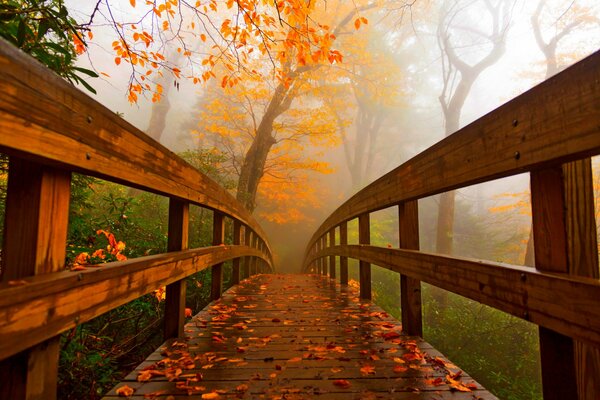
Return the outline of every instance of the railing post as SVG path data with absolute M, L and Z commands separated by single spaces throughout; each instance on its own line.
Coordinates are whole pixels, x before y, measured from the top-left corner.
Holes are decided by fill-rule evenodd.
M 223 278 L 223 263 L 212 265 L 211 272 L 211 300 L 216 300 L 221 297 Z M 215 210 L 213 214 L 213 238 L 212 245 L 217 246 L 224 243 L 225 235 L 225 221 L 223 213 Z
M 340 283 L 344 285 L 348 285 L 348 258 L 344 256 L 340 256 Z M 340 245 L 343 246 L 348 244 L 347 235 L 347 222 L 342 222 L 339 227 L 340 231 Z
M 164 330 L 164 339 L 184 336 L 185 312 L 186 286 L 186 280 L 180 280 L 166 286 L 165 305 Z M 171 198 L 169 202 L 168 229 L 168 234 L 167 251 L 173 251 L 187 250 L 188 246 L 189 203 L 177 199 Z
M 71 173 L 13 157 L 9 160 L 9 171 L 4 228 L 2 282 L 16 280 L 34 275 L 56 272 L 64 269 L 70 194 Z M 51 400 L 56 399 L 59 350 L 59 337 L 57 336 L 0 362 L 0 398 L 14 400 Z
M 251 258 L 250 271 L 250 275 L 254 275 L 257 274 L 257 257 L 253 256 Z M 255 231 L 254 233 L 253 231 L 252 242 L 252 246 L 255 250 L 256 249 L 258 248 L 258 244 L 259 238 Z
M 240 280 L 240 258 L 235 258 L 232 262 L 232 284 L 235 285 L 239 284 Z M 241 229 L 242 225 L 240 221 L 234 219 L 233 228 L 233 245 L 241 245 Z
M 587 158 L 563 165 L 563 170 L 565 189 L 565 196 L 567 219 L 567 247 L 569 274 L 573 275 L 599 279 L 597 231 L 595 216 L 593 178 L 591 159 Z M 574 341 L 574 347 L 575 370 L 579 400 L 590 399 L 600 399 L 600 348 L 578 341 Z
M 330 278 L 332 279 L 336 279 L 336 267 L 335 256 L 331 255 L 329 258 Z M 329 245 L 330 247 L 335 246 L 335 227 L 329 231 Z
M 360 288 L 360 299 L 371 300 L 372 297 L 371 292 L 371 267 L 370 263 L 364 261 L 360 261 L 359 264 Z M 370 216 L 368 212 L 360 215 L 358 219 L 359 223 L 359 244 L 364 245 L 370 245 Z
M 400 286 L 402 322 L 402 327 L 404 332 L 409 335 L 418 336 L 422 336 L 421 284 L 419 280 L 404 275 L 400 275 Z M 398 209 L 399 231 L 399 247 L 402 249 L 419 250 L 419 232 L 418 209 L 418 201 L 414 200 L 399 204 Z
M 532 172 L 530 173 L 531 183 L 532 229 L 533 229 L 535 260 L 536 269 L 543 271 L 559 273 L 568 273 L 567 238 L 566 206 L 562 168 L 558 166 Z M 577 387 L 574 364 L 574 344 L 571 338 L 544 327 L 539 327 L 540 352 L 542 373 L 543 395 L 545 400 L 564 400 L 577 399 Z
M 321 263 L 321 271 L 322 275 L 326 276 L 328 272 L 327 269 L 327 261 L 325 257 L 320 257 Z M 320 240 L 320 249 L 321 251 L 325 249 L 326 247 L 326 235 L 324 235 Z
M 249 278 L 250 274 L 250 256 L 245 256 L 243 261 L 242 274 L 243 279 Z M 244 231 L 244 245 L 246 246 L 250 246 L 252 234 L 252 230 L 247 226 L 245 226 Z

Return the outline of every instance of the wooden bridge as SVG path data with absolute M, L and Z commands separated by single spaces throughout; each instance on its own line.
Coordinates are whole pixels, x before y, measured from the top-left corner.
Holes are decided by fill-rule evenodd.
M 303 270 L 314 275 L 285 276 L 270 274 L 274 271 L 269 241 L 260 226 L 226 191 L 122 119 L 5 43 L 0 41 L 0 151 L 10 156 L 0 292 L 0 399 L 55 399 L 60 334 L 166 284 L 165 349 L 159 349 L 126 380 L 137 398 L 187 398 L 189 393 L 198 398 L 356 398 L 451 399 L 495 398 L 422 340 L 420 284 L 426 282 L 491 306 L 539 325 L 544 399 L 600 399 L 600 285 L 590 157 L 600 153 L 600 53 L 596 53 L 452 135 L 363 189 L 329 216 L 309 241 Z M 417 200 L 427 196 L 519 173 L 530 173 L 536 268 L 530 268 L 419 252 Z M 71 172 L 87 174 L 169 197 L 168 253 L 117 262 L 78 272 L 64 270 Z M 401 273 L 402 326 L 371 303 L 370 263 Z M 185 326 L 185 277 L 210 267 L 214 302 Z M 370 246 L 369 214 L 388 207 L 398 208 L 400 249 Z M 213 246 L 188 250 L 188 214 L 190 203 L 213 211 Z M 358 296 L 348 286 L 348 257 L 360 260 L 360 289 Z M 234 283 L 251 276 L 222 296 L 223 262 L 232 260 Z M 348 245 L 348 220 L 359 219 L 359 245 Z M 233 243 L 224 243 L 224 219 L 233 220 Z M 334 265 L 340 264 L 339 285 Z

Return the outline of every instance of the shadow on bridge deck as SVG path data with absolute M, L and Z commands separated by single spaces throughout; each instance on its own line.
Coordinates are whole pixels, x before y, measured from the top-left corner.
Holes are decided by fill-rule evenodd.
M 351 288 L 343 288 L 324 277 L 308 275 L 258 275 L 227 291 L 220 300 L 210 304 L 186 325 L 186 339 L 169 340 L 106 396 L 106 400 L 119 398 L 115 390 L 126 385 L 134 390 L 131 399 L 180 399 L 187 398 L 210 399 L 260 398 L 271 399 L 352 399 L 496 399 L 492 395 L 421 338 L 401 335 L 401 324 L 375 305 L 359 301 L 357 292 Z

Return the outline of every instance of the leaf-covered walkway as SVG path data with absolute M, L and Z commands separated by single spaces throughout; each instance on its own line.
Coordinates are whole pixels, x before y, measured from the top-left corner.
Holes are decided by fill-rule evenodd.
M 171 399 L 196 398 L 201 399 L 254 398 L 277 399 L 373 399 L 377 398 L 412 399 L 496 399 L 421 338 L 402 336 L 400 323 L 373 304 L 360 302 L 356 291 L 351 288 L 342 288 L 324 277 L 308 275 L 258 275 L 227 291 L 220 300 L 209 305 L 186 325 L 186 340 L 170 340 L 154 353 L 109 394 L 105 399 L 116 399 L 118 389 L 127 386 L 133 390 L 132 399 Z M 125 387 L 121 392 L 131 391 Z

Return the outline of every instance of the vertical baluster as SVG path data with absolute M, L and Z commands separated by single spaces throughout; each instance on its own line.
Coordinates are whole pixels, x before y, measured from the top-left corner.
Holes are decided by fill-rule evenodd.
M 232 284 L 235 285 L 239 284 L 240 280 L 240 258 L 235 258 L 232 262 Z M 240 245 L 242 237 L 241 238 L 242 233 L 241 231 L 242 225 L 240 221 L 234 219 L 233 232 L 233 245 Z
M 371 267 L 370 263 L 364 261 L 360 261 L 359 264 L 360 286 L 360 299 L 371 300 Z M 359 244 L 368 245 L 370 244 L 370 215 L 367 213 L 359 216 Z
M 344 285 L 348 285 L 348 258 L 344 256 L 340 256 L 340 283 Z M 339 227 L 340 231 L 340 246 L 344 246 L 348 244 L 347 235 L 347 222 L 342 222 Z
M 211 269 L 211 300 L 216 300 L 221 297 L 223 280 L 223 263 L 218 263 L 220 264 L 213 265 Z M 225 235 L 225 219 L 223 213 L 215 210 L 213 214 L 213 238 L 212 245 L 217 246 L 224 243 Z
M 70 194 L 71 173 L 14 157 L 10 157 L 4 229 L 2 281 L 16 280 L 34 275 L 56 272 L 64 269 Z M 0 362 L 0 398 L 15 400 L 51 400 L 56 398 L 59 349 L 59 337 L 57 336 Z
M 409 335 L 413 335 L 422 336 L 421 284 L 419 280 L 403 275 L 400 276 L 401 294 L 401 301 L 402 323 L 403 331 Z M 419 250 L 419 232 L 418 209 L 418 202 L 415 200 L 402 203 L 398 205 L 399 227 L 399 247 L 403 249 Z
M 331 255 L 329 258 L 330 274 L 330 278 L 332 279 L 336 279 L 336 267 L 335 256 Z M 329 232 L 329 245 L 330 247 L 335 246 L 335 228 L 332 228 Z
M 257 274 L 257 257 L 253 256 L 251 258 L 250 270 L 250 274 L 253 275 Z M 259 248 L 258 247 L 258 243 L 259 239 L 258 235 L 254 232 L 253 234 L 252 241 L 252 247 L 255 249 Z
M 184 336 L 185 312 L 186 284 L 185 280 L 179 280 L 166 286 L 164 329 L 164 339 Z M 189 216 L 189 204 L 181 200 L 171 198 L 169 202 L 168 236 L 167 251 L 175 251 L 186 250 L 188 246 Z
M 565 202 L 562 168 L 559 166 L 531 172 L 532 225 L 534 240 L 535 263 L 538 270 L 559 273 L 568 273 L 568 267 Z M 543 391 L 544 399 L 557 400 L 563 400 L 578 399 L 574 365 L 574 344 L 571 338 L 544 327 L 539 327 L 540 350 L 541 358 Z
M 569 274 L 573 275 L 599 279 L 597 232 L 595 216 L 593 178 L 591 159 L 588 158 L 563 165 L 567 222 L 567 247 Z M 600 348 L 578 341 L 574 341 L 574 348 L 575 370 L 579 399 L 600 399 Z
M 250 275 L 250 256 L 245 256 L 244 259 L 243 267 L 242 272 L 242 277 L 245 279 L 249 277 Z M 244 239 L 244 245 L 246 246 L 250 246 L 252 234 L 252 231 L 249 226 L 245 226 Z

